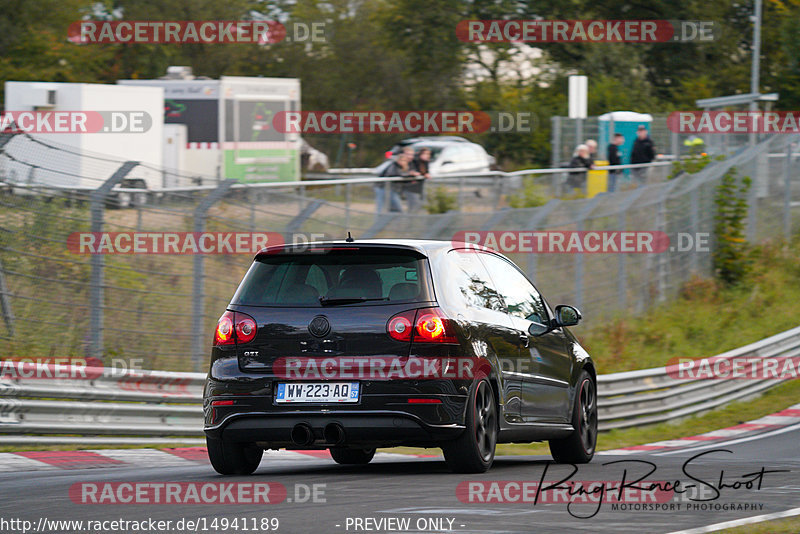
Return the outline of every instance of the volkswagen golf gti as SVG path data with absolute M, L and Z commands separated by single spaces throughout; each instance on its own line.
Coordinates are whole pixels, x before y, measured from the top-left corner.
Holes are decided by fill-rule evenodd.
M 367 464 L 377 448 L 397 446 L 440 447 L 449 468 L 456 472 L 485 472 L 492 464 L 497 443 L 521 443 L 547 440 L 556 462 L 585 463 L 593 458 L 597 434 L 596 370 L 592 360 L 567 327 L 578 324 L 581 312 L 570 306 L 551 307 L 522 271 L 506 257 L 483 247 L 442 241 L 350 240 L 270 247 L 259 252 L 217 323 L 204 395 L 205 430 L 209 460 L 220 474 L 250 474 L 257 469 L 265 449 L 325 450 L 340 464 Z

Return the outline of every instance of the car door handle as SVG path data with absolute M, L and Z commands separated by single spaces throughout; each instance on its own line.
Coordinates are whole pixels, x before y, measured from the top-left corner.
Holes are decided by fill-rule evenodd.
M 528 334 L 525 332 L 519 332 L 519 339 L 522 344 L 523 348 L 527 348 L 529 346 L 529 342 L 530 342 Z

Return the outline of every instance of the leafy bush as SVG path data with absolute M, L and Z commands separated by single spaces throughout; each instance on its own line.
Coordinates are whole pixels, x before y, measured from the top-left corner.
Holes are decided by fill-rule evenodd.
M 713 158 L 705 153 L 697 155 L 692 155 L 686 158 L 677 160 L 673 164 L 671 173 L 668 177 L 668 179 L 673 179 L 685 173 L 690 174 L 694 174 L 701 171 L 708 165 L 714 161 L 721 161 L 725 159 L 724 154 Z
M 717 188 L 715 199 L 717 210 L 715 217 L 714 233 L 716 240 L 716 246 L 712 256 L 715 273 L 718 279 L 727 286 L 737 285 L 745 279 L 749 269 L 748 247 L 744 234 L 744 227 L 748 208 L 746 195 L 751 185 L 751 179 L 745 175 L 739 182 L 737 171 L 733 167 L 723 176 L 720 184 Z
M 457 200 L 455 194 L 449 193 L 443 186 L 438 186 L 431 190 L 427 197 L 426 206 L 428 213 L 435 214 L 440 214 L 455 210 L 457 207 Z
M 797 303 L 800 298 L 800 267 L 796 259 L 800 256 L 800 240 L 790 244 L 779 241 L 754 247 L 749 253 L 748 285 L 728 286 L 720 280 L 704 278 L 692 278 L 681 286 L 678 299 L 658 305 L 644 313 L 622 313 L 575 329 L 582 345 L 592 356 L 600 373 L 634 370 L 665 365 L 676 357 L 691 358 L 707 357 L 753 342 L 797 326 Z M 769 310 L 769 320 L 764 320 L 764 309 Z M 579 328 L 588 328 L 584 333 Z
M 537 207 L 546 204 L 549 199 L 544 192 L 542 187 L 536 183 L 532 178 L 526 178 L 523 183 L 523 187 L 517 194 L 513 195 L 508 198 L 508 203 L 511 208 L 524 208 Z

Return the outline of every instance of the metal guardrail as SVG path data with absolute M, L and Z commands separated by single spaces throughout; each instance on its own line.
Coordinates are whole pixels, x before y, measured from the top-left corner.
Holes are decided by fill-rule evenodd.
M 200 405 L 205 374 L 153 371 L 118 371 L 106 368 L 84 368 L 86 378 L 35 378 L 43 369 L 40 364 L 37 371 L 31 363 L 3 362 L 4 375 L 0 380 L 0 445 L 85 443 L 94 444 L 197 442 L 185 439 L 202 437 L 202 409 Z M 674 420 L 756 395 L 782 382 L 774 379 L 709 379 L 687 380 L 674 377 L 676 366 L 670 366 L 598 376 L 600 430 L 638 426 Z M 766 339 L 713 357 L 708 360 L 729 360 L 735 358 L 772 358 L 783 360 L 800 356 L 800 326 Z M 50 365 L 51 375 L 76 377 L 74 367 Z
M 352 169 L 333 169 L 326 173 L 308 173 L 304 180 L 296 181 L 234 183 L 230 189 L 258 190 L 263 189 L 290 189 L 340 185 L 358 185 L 413 181 L 413 177 L 387 177 L 375 176 L 373 168 L 356 168 Z M 587 172 L 586 168 L 563 167 L 565 168 L 554 168 L 528 169 L 508 172 L 496 171 L 473 173 L 460 173 L 433 175 L 430 181 L 443 184 L 465 182 L 469 185 L 485 185 L 498 183 L 500 180 L 542 175 L 556 175 Z M 173 194 L 182 193 L 196 193 L 217 190 L 219 183 L 214 184 L 148 189 L 121 186 L 117 185 L 108 190 L 112 193 Z M 0 184 L 19 191 L 40 191 L 48 189 L 70 193 L 86 193 L 95 191 L 98 187 L 86 186 L 50 184 L 32 184 L 8 181 L 0 177 Z M 669 167 L 674 162 L 660 160 L 645 164 L 603 165 L 596 166 L 595 170 L 603 171 Z
M 748 398 L 780 383 L 780 380 L 743 378 L 721 379 L 688 379 L 676 378 L 677 366 L 671 366 L 598 376 L 598 402 L 600 429 L 605 430 L 638 426 L 669 421 L 709 410 L 737 400 Z M 746 346 L 729 351 L 713 357 L 708 360 L 731 360 L 739 358 L 773 358 L 779 361 L 800 357 L 800 326 Z

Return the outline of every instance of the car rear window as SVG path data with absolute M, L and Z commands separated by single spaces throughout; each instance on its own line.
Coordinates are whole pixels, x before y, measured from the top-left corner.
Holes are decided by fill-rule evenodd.
M 259 256 L 246 274 L 231 302 L 236 305 L 302 307 L 323 307 L 325 301 L 339 305 L 376 305 L 399 302 L 423 302 L 433 300 L 428 273 L 427 260 L 414 251 L 358 248 L 345 250 L 332 248 L 324 252 L 308 252 L 297 254 L 284 253 Z M 348 298 L 354 301 L 360 300 L 364 302 L 347 302 Z

